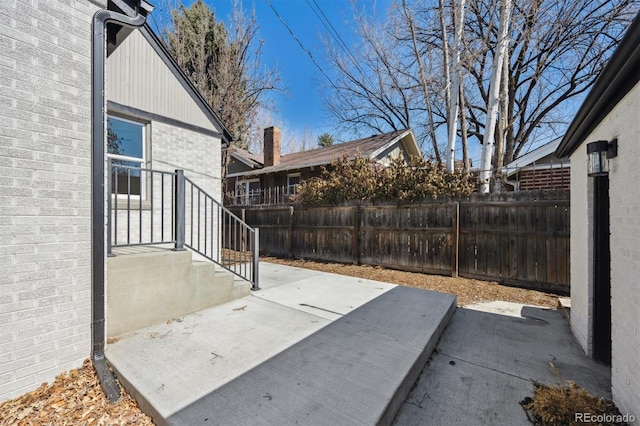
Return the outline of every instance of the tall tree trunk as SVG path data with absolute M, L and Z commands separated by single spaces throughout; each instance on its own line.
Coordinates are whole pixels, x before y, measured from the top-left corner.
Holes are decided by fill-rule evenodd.
M 496 151 L 494 167 L 495 173 L 499 173 L 504 164 L 505 157 L 504 154 L 506 143 L 508 120 L 508 106 L 509 98 L 508 75 L 508 54 L 503 59 L 502 84 L 499 105 L 498 137 L 496 143 Z
M 481 183 L 480 192 L 484 194 L 490 192 L 490 183 L 492 175 L 491 161 L 495 142 L 494 138 L 496 121 L 499 105 L 500 91 L 502 84 L 501 78 L 503 66 L 503 61 L 506 54 L 508 43 L 508 32 L 511 7 L 511 0 L 502 0 L 500 12 L 500 25 L 498 33 L 498 41 L 493 60 L 486 119 L 485 130 L 483 137 L 483 143 L 482 158 L 480 168 L 480 179 Z
M 413 49 L 419 70 L 420 79 L 427 111 L 427 116 L 431 142 L 435 158 L 438 164 L 442 163 L 438 147 L 431 105 L 428 85 L 418 47 L 416 34 L 412 16 L 406 5 L 406 1 L 404 0 L 402 2 L 403 9 L 409 25 L 413 44 Z
M 456 5 L 456 0 L 452 0 L 452 12 L 454 23 L 455 38 L 452 48 L 452 73 L 450 77 L 451 87 L 451 95 L 448 117 L 448 141 L 446 155 L 446 166 L 448 171 L 453 171 L 455 167 L 455 147 L 457 136 L 457 123 L 459 104 L 460 72 L 461 74 L 460 57 L 461 43 L 464 24 L 464 16 L 465 0 L 459 0 L 459 6 Z
M 467 124 L 465 110 L 466 106 L 465 104 L 464 89 L 464 85 L 460 84 L 459 96 L 460 102 L 459 115 L 460 113 L 461 140 L 462 145 L 463 163 L 463 169 L 464 173 L 469 173 L 471 167 L 468 149 L 468 145 Z
M 450 76 L 449 61 L 449 53 L 447 33 L 445 16 L 444 5 L 443 0 L 439 0 L 439 17 L 441 26 L 442 38 L 443 60 L 443 68 L 445 84 L 445 102 L 447 106 L 447 113 L 451 100 L 449 80 Z M 450 117 L 446 113 L 445 119 L 448 123 Z

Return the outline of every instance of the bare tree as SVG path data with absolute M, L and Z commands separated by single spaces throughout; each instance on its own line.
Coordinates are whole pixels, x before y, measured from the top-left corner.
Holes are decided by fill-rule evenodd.
M 410 26 L 403 15 L 401 6 L 396 4 L 388 18 L 380 22 L 360 11 L 355 12 L 355 29 L 359 38 L 359 43 L 346 52 L 335 45 L 327 42 L 327 58 L 333 69 L 332 78 L 327 87 L 325 102 L 326 108 L 337 124 L 339 130 L 362 136 L 402 129 L 413 128 L 419 144 L 425 153 L 437 159 L 441 153 L 434 147 L 432 126 L 437 128 L 440 123 L 430 123 L 427 105 L 432 108 L 437 101 L 436 94 L 422 83 L 425 79 L 428 85 L 434 81 L 428 69 L 423 69 L 423 81 L 419 68 L 418 56 L 424 67 L 429 63 L 428 50 L 422 42 L 418 42 L 417 55 L 413 46 Z M 429 98 L 430 102 L 425 101 L 425 96 Z
M 455 32 L 454 41 L 451 47 L 452 65 L 453 69 L 447 77 L 451 86 L 451 97 L 448 103 L 448 141 L 446 155 L 446 166 L 449 171 L 453 171 L 455 167 L 455 148 L 457 136 L 457 122 L 460 98 L 461 74 L 462 76 L 460 58 L 462 46 L 462 36 L 464 28 L 464 18 L 465 0 L 459 0 L 459 2 L 452 0 L 452 12 Z M 447 35 L 443 26 L 443 36 Z M 446 51 L 444 52 L 445 60 L 448 55 Z
M 270 92 L 280 90 L 277 70 L 265 68 L 261 63 L 262 53 L 262 42 L 257 39 L 258 27 L 253 10 L 247 17 L 238 0 L 234 4 L 233 13 L 227 25 L 217 20 L 214 12 L 202 0 L 198 0 L 189 7 L 182 5 L 171 11 L 172 28 L 165 28 L 164 35 L 173 56 L 212 107 L 235 138 L 234 144 L 246 148 L 249 142 L 247 137 L 248 131 L 261 108 L 271 108 L 270 100 L 265 96 Z
M 494 134 L 499 104 L 500 91 L 502 87 L 502 77 L 503 63 L 506 59 L 507 51 L 509 43 L 508 37 L 510 16 L 511 12 L 511 0 L 501 0 L 500 5 L 500 15 L 497 46 L 494 52 L 492 63 L 492 71 L 489 89 L 485 127 L 485 133 L 483 142 L 482 157 L 480 167 L 480 180 L 481 184 L 480 193 L 488 193 L 490 188 L 490 179 L 492 175 L 491 162 L 494 144 Z
M 417 37 L 415 27 L 413 23 L 413 17 L 406 4 L 406 0 L 402 0 L 402 5 L 404 16 L 407 22 L 411 36 L 413 51 L 418 68 L 420 79 L 420 85 L 423 92 L 425 105 L 427 110 L 427 117 L 429 129 L 429 133 L 435 158 L 437 163 L 441 163 L 441 159 L 436 138 L 434 120 L 431 105 L 431 97 L 429 91 L 429 85 L 422 61 L 422 56 L 418 47 Z
M 612 0 L 603 2 L 588 0 L 537 0 L 514 3 L 511 15 L 502 81 L 507 90 L 496 98 L 503 103 L 495 117 L 503 120 L 496 133 L 486 139 L 492 60 L 498 48 L 500 23 L 497 0 L 466 0 L 460 62 L 465 109 L 459 132 L 480 143 L 488 139 L 503 141 L 501 158 L 494 160 L 490 167 L 510 162 L 543 135 L 561 135 L 573 116 L 579 97 L 587 91 L 640 6 L 640 0 Z M 356 15 L 356 28 L 360 43 L 347 55 L 334 48 L 328 48 L 328 59 L 333 66 L 334 78 L 326 93 L 328 110 L 338 124 L 363 133 L 413 127 L 423 151 L 433 154 L 424 90 L 427 85 L 435 133 L 442 133 L 445 124 L 451 121 L 450 103 L 444 98 L 449 86 L 443 68 L 450 58 L 442 52 L 444 37 L 437 3 L 405 0 L 391 6 L 385 19 L 377 21 L 361 14 Z M 424 78 L 420 73 L 419 63 L 423 66 Z
M 529 2 L 514 2 L 509 34 L 508 61 L 504 64 L 507 90 L 504 94 L 504 150 L 496 165 L 508 163 L 519 156 L 523 149 L 544 135 L 561 135 L 575 112 L 575 105 L 568 102 L 586 92 L 604 65 L 640 5 L 639 0 L 616 0 L 604 2 L 595 2 L 591 0 L 538 0 Z M 465 30 L 469 57 L 464 63 L 470 77 L 466 86 L 470 136 L 483 143 L 487 137 L 486 118 L 489 103 L 490 59 L 495 55 L 499 39 L 496 12 L 491 8 L 496 0 L 474 0 L 469 2 L 469 14 Z

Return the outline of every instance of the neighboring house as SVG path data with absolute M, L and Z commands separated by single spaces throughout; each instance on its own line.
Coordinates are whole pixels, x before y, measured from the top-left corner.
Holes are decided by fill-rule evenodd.
M 305 180 L 321 176 L 322 168 L 330 165 L 332 161 L 345 155 L 352 159 L 356 154 L 385 165 L 397 158 L 403 158 L 406 162 L 412 157 L 421 157 L 421 152 L 416 142 L 414 132 L 410 129 L 390 132 L 348 142 L 296 153 L 281 155 L 281 139 L 280 128 L 271 127 L 264 130 L 264 155 L 256 154 L 237 148 L 230 148 L 227 169 L 225 203 L 235 205 L 288 203 L 291 195 L 295 194 L 297 185 Z
M 109 144 L 108 157 L 115 163 L 172 171 L 178 168 L 218 199 L 221 195 L 220 145 L 230 142 L 229 134 L 144 22 L 153 7 L 141 0 L 97 0 L 43 1 L 18 0 L 2 3 L 0 24 L 0 402 L 33 389 L 66 370 L 78 367 L 91 355 L 105 390 L 114 388 L 104 361 L 105 333 L 105 273 L 107 242 L 105 227 L 107 201 L 118 197 L 106 194 L 108 162 L 105 145 Z M 152 199 L 153 187 L 140 172 L 133 172 L 130 186 L 140 214 Z
M 568 190 L 570 187 L 570 161 L 566 159 L 560 159 L 554 154 L 560 142 L 560 138 L 539 147 L 516 159 L 502 168 L 503 183 L 508 191 L 547 190 Z
M 584 101 L 555 153 L 559 158 L 571 158 L 571 327 L 579 343 L 589 356 L 611 365 L 612 395 L 621 412 L 640 418 L 640 295 L 639 287 L 640 263 L 640 170 L 637 163 L 640 156 L 640 14 L 638 14 Z

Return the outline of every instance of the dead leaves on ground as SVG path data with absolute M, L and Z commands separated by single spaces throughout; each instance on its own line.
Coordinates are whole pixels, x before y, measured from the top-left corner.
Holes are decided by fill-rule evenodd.
M 300 259 L 282 259 L 270 257 L 260 257 L 267 262 L 333 273 L 430 290 L 456 294 L 458 306 L 465 306 L 477 303 L 495 301 L 504 301 L 553 308 L 557 308 L 557 296 L 537 291 L 505 286 L 497 283 L 459 277 L 455 278 L 443 276 L 393 270 L 376 266 L 318 262 Z
M 86 360 L 81 368 L 59 375 L 51 385 L 43 384 L 35 390 L 14 399 L 0 403 L 0 425 L 122 425 L 153 425 L 151 418 L 142 412 L 135 401 L 121 389 L 122 397 L 114 404 L 110 403 L 104 395 L 90 360 Z

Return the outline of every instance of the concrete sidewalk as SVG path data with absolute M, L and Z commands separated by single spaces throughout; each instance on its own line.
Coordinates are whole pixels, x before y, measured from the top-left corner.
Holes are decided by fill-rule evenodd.
M 571 332 L 566 319 L 561 311 L 504 302 L 490 302 L 458 309 L 444 333 L 428 366 L 423 371 L 413 390 L 398 413 L 394 424 L 403 426 L 420 425 L 531 425 L 518 401 L 533 395 L 532 378 L 544 384 L 558 384 L 558 379 L 551 371 L 550 362 L 558 369 L 561 381 L 572 380 L 592 394 L 610 399 L 610 367 L 599 364 L 586 357 Z
M 265 263 L 261 263 L 261 291 L 222 305 L 122 336 L 107 347 L 107 357 L 124 385 L 146 412 L 151 414 L 157 422 L 175 424 L 205 424 L 286 423 L 321 424 L 332 418 L 338 422 L 367 424 L 391 421 L 427 359 L 455 308 L 455 296 L 413 289 L 362 279 Z

